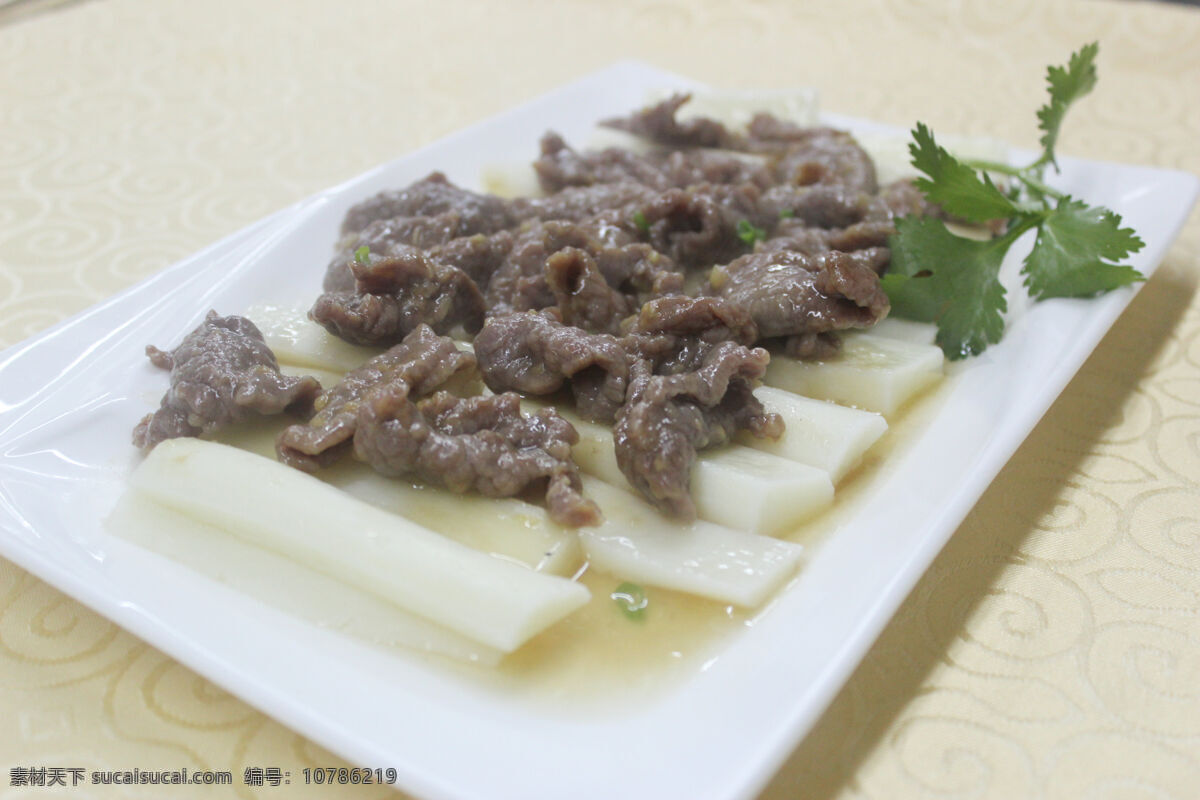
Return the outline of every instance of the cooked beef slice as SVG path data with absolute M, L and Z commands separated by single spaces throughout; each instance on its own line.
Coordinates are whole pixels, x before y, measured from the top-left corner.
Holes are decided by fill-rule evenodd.
M 632 313 L 634 306 L 632 299 L 609 286 L 592 257 L 582 250 L 572 247 L 559 251 L 546 260 L 546 271 L 548 286 L 554 297 L 559 316 L 565 324 L 593 333 L 619 334 L 622 320 Z
M 592 334 L 564 324 L 552 314 L 541 312 L 519 312 L 489 318 L 475 339 L 475 352 L 484 381 L 495 392 L 510 390 L 536 395 L 552 394 L 569 385 L 575 398 L 577 409 L 584 417 L 598 421 L 611 421 L 625 399 L 629 366 L 626 351 L 616 337 L 606 334 Z
M 351 266 L 356 282 L 355 291 L 326 292 L 319 297 L 308 315 L 336 336 L 356 344 L 389 345 L 400 341 L 419 325 L 426 324 L 441 334 L 460 324 L 470 333 L 478 330 L 482 322 L 485 307 L 483 297 L 475 283 L 460 269 L 431 260 L 421 251 L 410 246 L 399 246 L 391 255 L 379 257 L 370 254 L 367 264 L 357 260 Z
M 344 219 L 341 232 L 345 235 L 363 230 L 376 221 L 402 217 L 428 217 L 453 212 L 459 214 L 461 226 L 472 233 L 479 232 L 490 233 L 510 227 L 514 221 L 510 204 L 499 197 L 475 193 L 453 185 L 442 172 L 435 172 L 401 190 L 382 192 L 352 207 Z
M 927 200 L 911 181 L 899 180 L 882 189 L 878 195 L 869 195 L 837 185 L 820 185 L 803 187 L 777 186 L 764 193 L 761 206 L 765 216 L 776 214 L 779 218 L 772 236 L 764 245 L 770 249 L 791 249 L 810 254 L 834 250 L 848 251 L 887 246 L 887 239 L 895 233 L 894 218 L 906 216 L 945 216 L 941 209 Z
M 627 332 L 635 334 L 663 334 L 682 337 L 694 337 L 711 344 L 730 340 L 748 346 L 758 339 L 758 329 L 750 315 L 743 307 L 720 298 L 675 296 L 662 298 L 645 303 Z
M 851 191 L 872 195 L 879 191 L 874 164 L 870 157 L 849 133 L 825 127 L 801 128 L 792 126 L 789 137 L 770 140 L 767 149 L 773 151 L 773 169 L 777 182 L 795 186 L 830 185 L 843 187 Z M 761 135 L 752 122 L 750 133 L 752 140 L 765 141 Z M 761 114 L 754 122 L 759 122 L 764 118 Z
M 690 93 L 678 93 L 655 105 L 644 108 L 627 117 L 605 120 L 599 124 L 613 129 L 622 130 L 660 144 L 678 148 L 689 147 L 719 148 L 735 150 L 745 148 L 745 138 L 728 130 L 723 124 L 708 118 L 700 117 L 681 122 L 677 118 L 677 112 L 691 97 Z
M 869 249 L 849 253 L 834 251 L 812 256 L 793 251 L 763 251 L 744 256 L 712 272 L 712 293 L 744 308 L 757 325 L 761 338 L 782 337 L 870 326 L 887 315 L 890 306 L 875 269 L 889 257 L 886 249 Z
M 240 316 L 222 317 L 210 310 L 202 324 L 186 336 L 178 347 L 168 352 L 148 345 L 145 352 L 155 366 L 170 371 L 170 386 L 158 410 L 142 419 L 133 431 L 133 444 L 146 451 L 167 438 L 195 436 L 247 418 L 254 414 L 277 414 L 285 410 L 307 411 L 322 388 L 314 377 L 290 377 L 281 375 L 275 356 L 252 321 Z
M 627 401 L 618 411 L 613 434 L 618 465 L 631 484 L 664 512 L 685 520 L 695 519 L 695 508 L 690 493 L 690 474 L 699 450 L 727 442 L 738 430 L 748 430 L 759 436 L 779 437 L 784 427 L 778 415 L 767 413 L 752 393 L 754 381 L 761 378 L 769 358 L 765 350 L 749 348 L 727 341 L 708 348 L 696 370 L 670 375 L 655 375 L 649 361 L 639 361 L 632 367 Z
M 698 370 L 713 347 L 723 342 L 733 342 L 745 345 L 753 344 L 758 338 L 757 328 L 744 308 L 719 298 L 705 297 L 668 297 L 645 303 L 637 317 L 627 325 L 627 334 L 620 340 L 631 361 L 642 360 L 649 362 L 654 375 L 675 375 Z
M 660 170 L 666 175 L 670 186 L 685 188 L 702 184 L 725 185 L 737 185 L 750 184 L 762 189 L 768 189 L 774 182 L 772 173 L 763 159 L 756 156 L 730 152 L 699 149 L 669 151 L 661 156 Z
M 568 187 L 585 187 L 600 184 L 631 182 L 661 191 L 671 186 L 666 177 L 649 157 L 618 148 L 608 148 L 595 152 L 580 153 L 572 148 L 556 133 L 549 132 L 541 138 L 539 158 L 533 163 L 540 185 L 545 192 L 552 194 Z
M 359 410 L 370 393 L 392 385 L 402 385 L 409 396 L 416 398 L 448 385 L 459 383 L 468 387 L 477 376 L 475 356 L 458 349 L 453 340 L 436 334 L 428 325 L 419 325 L 402 341 L 347 374 L 340 383 L 323 391 L 314 403 L 315 413 L 306 424 L 289 426 L 277 439 L 276 450 L 279 459 L 288 465 L 310 472 L 334 462 L 348 449 L 356 428 Z
M 433 216 L 399 217 L 376 220 L 363 229 L 345 236 L 339 243 L 337 253 L 328 266 L 323 283 L 325 292 L 353 290 L 355 282 L 351 266 L 359 257 L 362 247 L 375 256 L 391 256 L 409 246 L 427 249 L 475 233 L 463 225 L 463 216 L 454 210 Z
M 568 248 L 578 249 L 592 258 L 608 286 L 620 292 L 642 298 L 677 292 L 683 288 L 683 277 L 671 259 L 658 253 L 650 246 L 636 241 L 631 233 L 615 223 L 609 215 L 602 215 L 582 222 L 559 220 L 527 222 L 516 234 L 512 247 L 491 277 L 485 297 L 490 315 L 545 308 L 557 302 L 547 274 L 549 257 Z
M 818 360 L 831 358 L 837 355 L 841 349 L 841 340 L 834 332 L 808 332 L 787 337 L 783 343 L 783 351 L 785 355 L 793 358 L 805 360 Z
M 685 267 L 700 267 L 724 262 L 746 251 L 748 244 L 742 237 L 742 229 L 746 223 L 758 227 L 764 220 L 759 209 L 760 191 L 753 184 L 729 185 L 710 185 L 706 184 L 685 189 L 673 189 L 660 193 L 633 207 L 633 215 L 644 230 L 646 238 L 653 247 Z
M 510 497 L 544 485 L 546 504 L 552 520 L 564 526 L 575 527 L 600 524 L 601 518 L 598 506 L 581 495 L 581 481 L 571 455 L 571 446 L 579 440 L 574 428 L 550 408 L 529 415 L 521 414 L 519 396 L 513 393 L 462 398 L 443 391 L 414 403 L 406 384 L 394 382 L 368 396 L 359 409 L 353 441 L 355 456 L 386 475 L 414 475 L 460 493 L 473 490 L 492 497 Z
M 813 256 L 835 250 L 847 252 L 886 247 L 890 236 L 896 232 L 891 220 L 866 220 L 841 228 L 823 228 L 811 227 L 798 220 L 787 219 L 782 221 L 776 229 L 775 235 L 759 247 L 760 251 L 771 251 L 792 250 L 806 255 Z
M 571 186 L 548 196 L 513 200 L 512 205 L 513 212 L 521 221 L 536 220 L 562 220 L 579 222 L 590 219 L 606 211 L 627 211 L 624 218 L 632 221 L 633 205 L 644 202 L 656 194 L 655 190 L 634 181 L 621 181 L 588 186 Z
M 493 234 L 478 234 L 454 239 L 443 244 L 430 247 L 427 252 L 430 259 L 438 263 L 459 269 L 472 279 L 481 290 L 487 287 L 494 272 L 498 269 L 513 247 L 515 235 L 509 231 L 501 231 Z
M 765 217 L 779 220 L 787 216 L 805 226 L 819 228 L 841 228 L 863 221 L 872 210 L 872 196 L 858 190 L 839 185 L 818 184 L 807 186 L 782 185 L 773 187 L 764 193 L 760 206 Z

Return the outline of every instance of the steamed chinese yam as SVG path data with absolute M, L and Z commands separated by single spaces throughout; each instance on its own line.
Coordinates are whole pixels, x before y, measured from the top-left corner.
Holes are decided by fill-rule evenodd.
M 165 557 L 207 577 L 311 624 L 384 647 L 402 647 L 492 666 L 503 656 L 501 652 L 414 614 L 403 611 L 390 602 L 348 584 L 312 570 L 284 556 L 246 542 L 219 528 L 158 504 L 136 490 L 125 493 L 104 525 L 110 533 Z
M 841 353 L 827 360 L 800 361 L 784 357 L 775 357 L 768 366 L 765 381 L 768 385 L 807 396 L 831 401 L 887 415 L 893 415 L 912 398 L 938 381 L 943 375 L 944 356 L 939 347 L 866 333 L 844 333 Z
M 780 415 L 786 425 L 783 435 L 775 440 L 744 436 L 738 438 L 742 444 L 827 471 L 836 484 L 860 462 L 863 456 L 888 429 L 886 420 L 878 414 L 810 398 L 769 386 L 761 386 L 754 392 L 767 410 Z
M 591 564 L 610 573 L 642 584 L 672 589 L 746 607 L 756 607 L 793 575 L 803 552 L 801 545 L 769 537 L 733 530 L 705 521 L 682 523 L 665 517 L 632 494 L 597 480 L 585 479 L 585 491 L 599 503 L 606 520 L 600 527 L 579 530 L 580 541 Z
M 400 607 L 504 652 L 511 652 L 534 635 L 587 602 L 590 593 L 584 587 L 565 579 L 542 575 L 460 545 L 425 528 L 357 500 L 311 476 L 273 461 L 223 445 L 191 439 L 164 441 L 134 472 L 130 481 L 134 488 L 164 505 L 224 529 L 234 535 L 393 602 Z

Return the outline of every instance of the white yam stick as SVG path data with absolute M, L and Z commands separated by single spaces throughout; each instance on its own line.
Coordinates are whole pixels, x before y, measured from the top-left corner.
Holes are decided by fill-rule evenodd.
M 481 178 L 484 190 L 504 198 L 535 197 L 543 194 L 536 172 L 528 160 L 514 162 L 503 162 L 490 165 L 482 170 Z
M 863 455 L 888 430 L 887 422 L 878 414 L 845 407 L 821 400 L 816 400 L 764 385 L 754 390 L 767 411 L 780 414 L 785 424 L 785 431 L 779 440 L 753 437 L 746 433 L 739 435 L 739 442 L 750 447 L 826 471 L 835 485 L 860 461 Z
M 808 465 L 797 463 L 769 453 L 737 445 L 730 445 L 715 450 L 702 452 L 691 474 L 691 492 L 700 518 L 735 529 L 771 536 L 783 535 L 833 502 L 834 487 L 828 472 Z
M 317 477 L 361 500 L 391 513 L 397 514 L 465 545 L 548 574 L 571 576 L 577 572 L 583 559 L 575 532 L 551 521 L 545 508 L 516 498 L 492 498 L 471 494 L 461 495 L 439 488 L 417 485 L 403 478 L 386 477 L 376 472 L 367 465 L 347 457 L 340 463 L 320 471 Z M 249 422 L 217 434 L 218 441 L 275 460 L 275 440 L 280 431 L 279 425 L 271 420 Z
M 937 325 L 930 323 L 925 323 L 893 317 L 888 317 L 875 324 L 870 330 L 871 335 L 901 340 L 921 345 L 934 345 L 937 331 Z
M 572 576 L 582 566 L 583 558 L 576 533 L 551 521 L 545 508 L 516 498 L 493 498 L 471 494 L 456 494 L 440 487 L 416 486 L 401 479 L 387 478 L 361 463 L 346 463 L 327 470 L 324 479 L 358 499 L 411 520 L 473 549 L 489 553 L 546 574 Z
M 502 655 L 499 651 L 401 609 L 390 602 L 305 567 L 275 553 L 244 542 L 221 529 L 199 521 L 157 503 L 136 491 L 126 491 L 105 523 L 107 532 L 158 554 L 266 604 L 319 627 L 340 632 L 371 643 L 391 647 L 403 647 L 493 666 Z
M 600 527 L 580 529 L 580 540 L 591 564 L 622 579 L 676 590 L 746 607 L 756 607 L 794 574 L 804 549 L 798 544 L 723 527 L 703 520 L 685 525 L 660 515 L 641 498 L 596 479 L 584 477 L 585 493 L 598 503 L 606 519 Z
M 804 361 L 778 356 L 771 359 L 764 381 L 768 385 L 818 399 L 822 399 L 881 413 L 888 416 L 893 414 L 918 393 L 935 383 L 943 374 L 943 352 L 936 346 L 915 344 L 901 340 L 862 333 L 844 334 L 841 352 L 836 357 L 820 361 Z
M 162 504 L 226 530 L 232 534 L 388 600 L 409 611 L 504 652 L 511 652 L 533 635 L 588 602 L 587 588 L 566 579 L 539 574 L 471 549 L 420 526 L 355 499 L 313 477 L 273 461 L 220 444 L 193 439 L 174 439 L 159 444 L 131 476 L 131 485 Z

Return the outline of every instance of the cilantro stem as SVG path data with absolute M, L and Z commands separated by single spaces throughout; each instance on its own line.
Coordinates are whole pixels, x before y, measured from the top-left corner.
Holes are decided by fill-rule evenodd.
M 1050 187 L 1040 180 L 1030 175 L 1030 171 L 1039 165 L 1035 164 L 1025 168 L 1020 168 L 998 162 L 978 160 L 971 160 L 963 162 L 974 169 L 1003 174 L 1016 178 L 1041 195 L 1060 200 L 1066 197 L 1063 193 Z
M 1018 238 L 1027 231 L 1040 225 L 1042 221 L 1042 216 L 1024 216 L 1020 221 L 1013 225 L 1005 231 L 1005 236 L 1010 242 L 1014 242 Z

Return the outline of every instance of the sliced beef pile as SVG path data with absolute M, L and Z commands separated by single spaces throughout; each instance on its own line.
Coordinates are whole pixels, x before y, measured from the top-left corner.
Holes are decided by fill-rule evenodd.
M 571 446 L 578 441 L 578 432 L 551 408 L 527 415 L 520 411 L 520 397 L 513 393 L 461 398 L 444 391 L 415 402 L 404 384 L 391 383 L 367 397 L 358 414 L 358 425 L 354 437 L 354 455 L 386 475 L 415 475 L 458 492 L 475 491 L 491 497 L 510 497 L 536 489 L 543 492 L 551 519 L 564 526 L 575 527 L 600 524 L 601 516 L 597 506 L 581 494 L 581 480 L 571 456 Z
M 335 335 L 353 343 L 371 345 L 390 345 L 398 342 L 423 323 L 443 334 L 461 324 L 468 333 L 476 332 L 482 323 L 485 309 L 483 297 L 474 281 L 461 270 L 433 259 L 415 247 L 405 245 L 395 249 L 391 255 L 380 257 L 369 255 L 366 260 L 355 260 L 351 266 L 355 280 L 355 290 L 326 292 L 319 297 L 310 312 L 310 317 Z
M 358 425 L 359 412 L 370 393 L 392 385 L 403 386 L 407 396 L 419 397 L 456 383 L 468 386 L 477 375 L 475 356 L 459 349 L 450 338 L 439 336 L 428 326 L 420 325 L 401 342 L 347 374 L 340 383 L 323 391 L 314 403 L 315 413 L 306 424 L 290 426 L 282 432 L 276 443 L 276 451 L 280 460 L 289 465 L 310 472 L 333 463 L 348 450 Z
M 202 324 L 186 336 L 178 347 L 169 352 L 147 345 L 146 352 L 154 366 L 170 371 L 170 386 L 158 410 L 142 419 L 133 431 L 133 443 L 146 451 L 167 438 L 195 436 L 247 418 L 255 414 L 269 415 L 291 410 L 303 413 L 309 409 L 321 388 L 315 377 L 287 377 L 281 374 L 275 357 L 256 326 L 248 319 L 237 316 L 222 317 L 210 310 Z
M 890 259 L 888 244 L 897 216 L 942 214 L 909 181 L 880 187 L 870 157 L 849 134 L 826 127 L 803 127 L 760 113 L 739 133 L 710 118 L 678 116 L 689 95 L 679 93 L 654 106 L 603 124 L 647 140 L 639 150 L 576 150 L 554 132 L 544 135 L 534 167 L 545 196 L 508 199 L 467 191 L 436 172 L 403 189 L 381 193 L 351 208 L 311 317 L 335 335 L 354 343 L 392 346 L 319 396 L 311 422 L 287 428 L 277 444 L 282 461 L 313 470 L 351 449 L 385 473 L 411 473 L 452 488 L 501 495 L 542 489 L 555 520 L 573 525 L 595 522 L 598 512 L 582 497 L 569 450 L 576 433 L 554 413 L 523 417 L 512 394 L 569 395 L 584 418 L 615 424 L 618 462 L 629 480 L 664 511 L 689 519 L 694 513 L 687 486 L 698 450 L 725 442 L 738 430 L 778 436 L 781 420 L 765 412 L 751 391 L 767 364 L 766 344 L 797 358 L 824 358 L 838 350 L 838 331 L 871 326 L 890 310 L 879 280 Z M 172 400 L 139 427 L 138 443 L 199 430 L 240 413 L 243 394 L 262 407 L 302 406 L 313 395 L 312 385 L 256 373 L 243 390 L 234 378 L 218 378 L 212 402 L 187 370 L 172 371 Z M 463 399 L 444 390 L 480 375 L 497 397 Z M 206 356 L 237 374 L 257 344 Z M 475 356 L 464 353 L 440 333 L 474 334 Z M 151 356 L 169 366 L 171 355 Z

